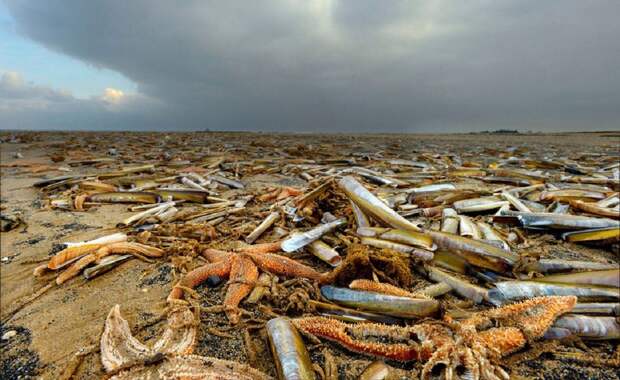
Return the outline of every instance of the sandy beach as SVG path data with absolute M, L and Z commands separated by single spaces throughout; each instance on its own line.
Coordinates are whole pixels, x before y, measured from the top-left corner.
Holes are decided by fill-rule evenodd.
M 50 207 L 48 194 L 33 186 L 37 181 L 57 176 L 102 173 L 138 165 L 155 164 L 155 175 L 165 167 L 168 177 L 182 168 L 207 165 L 219 158 L 226 173 L 237 173 L 245 188 L 237 189 L 220 185 L 216 188 L 219 198 L 234 200 L 248 194 L 257 196 L 287 185 L 307 193 L 321 176 L 312 175 L 313 181 L 307 181 L 292 171 L 280 172 L 287 165 L 313 164 L 348 166 L 371 166 L 382 159 L 418 157 L 428 153 L 439 160 L 448 155 L 459 155 L 463 162 L 477 162 L 483 170 L 489 164 L 509 157 L 508 152 L 540 159 L 546 155 L 555 160 L 574 159 L 591 154 L 591 162 L 618 156 L 620 133 L 531 134 L 373 135 L 284 135 L 240 133 L 63 133 L 47 132 L 27 133 L 1 132 L 1 204 L 3 214 L 20 216 L 24 223 L 1 234 L 1 377 L 5 379 L 58 379 L 68 375 L 76 379 L 96 379 L 104 376 L 99 350 L 99 341 L 108 311 L 118 303 L 134 335 L 147 344 L 154 342 L 166 326 L 166 296 L 186 271 L 204 263 L 204 259 L 195 257 L 182 265 L 168 254 L 150 262 L 132 259 L 88 281 L 80 275 L 60 285 L 56 285 L 54 272 L 35 277 L 32 271 L 58 252 L 60 243 L 84 241 L 116 232 L 118 223 L 133 214 L 127 204 L 106 204 L 91 206 L 82 211 Z M 502 363 L 515 379 L 619 379 L 620 371 L 609 363 L 619 358 L 618 340 L 584 340 L 575 337 L 559 341 L 538 341 L 504 358 Z M 249 311 L 241 325 L 232 326 L 224 313 L 201 313 L 194 353 L 248 364 L 271 376 L 277 376 L 265 331 L 258 322 L 270 318 L 265 308 L 241 303 L 242 308 Z M 618 245 L 597 246 L 569 243 L 548 232 L 525 232 L 529 245 L 519 245 L 514 251 L 519 255 L 590 261 L 619 265 Z M 324 370 L 331 365 L 331 377 L 343 379 L 356 378 L 374 358 L 352 353 L 335 344 L 324 341 L 319 345 L 306 341 L 312 361 Z M 216 238 L 210 241 L 196 241 L 200 247 L 228 247 L 248 234 L 261 220 L 266 210 L 260 202 L 251 200 L 244 210 L 214 227 Z M 203 284 L 196 288 L 198 302 L 205 308 L 221 304 L 227 287 L 225 281 L 213 287 Z M 394 369 L 393 378 L 413 378 L 421 372 L 422 363 L 386 361 Z M 330 266 L 306 253 L 292 257 L 321 272 L 331 271 Z M 442 297 L 442 308 L 459 304 L 459 295 L 449 294 Z M 419 289 L 431 283 L 413 271 L 415 277 L 409 289 Z M 273 300 L 265 302 L 265 307 L 282 312 L 283 306 Z M 303 315 L 303 310 L 292 309 L 285 314 L 292 317 Z M 569 360 L 571 352 L 592 360 Z M 270 231 L 257 242 L 274 241 Z M 355 159 L 355 164 L 335 163 L 337 159 Z M 428 219 L 428 226 L 440 223 L 440 216 Z M 346 249 L 341 245 L 339 252 L 346 257 Z M 248 353 L 248 340 L 255 351 Z M 335 234 L 329 242 L 339 239 Z M 481 307 L 470 305 L 474 311 Z

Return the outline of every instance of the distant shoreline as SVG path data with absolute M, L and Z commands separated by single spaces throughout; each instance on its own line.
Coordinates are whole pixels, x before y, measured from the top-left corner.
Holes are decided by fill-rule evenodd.
M 340 136 L 344 135 L 359 136 L 364 136 L 417 135 L 461 136 L 472 135 L 496 135 L 500 136 L 505 135 L 533 136 L 540 135 L 566 135 L 583 134 L 602 135 L 611 134 L 620 137 L 620 130 L 574 131 L 529 131 L 507 130 L 464 132 L 409 132 L 405 131 L 399 132 L 324 132 L 278 131 L 236 131 L 214 130 L 133 130 L 126 131 L 116 130 L 89 130 L 85 129 L 75 130 L 55 130 L 53 129 L 39 130 L 6 129 L 0 128 L 0 134 L 13 133 L 108 133 L 112 134 L 121 133 L 139 134 L 144 133 L 179 134 L 197 133 L 198 134 L 246 134 L 269 135 L 333 135 Z

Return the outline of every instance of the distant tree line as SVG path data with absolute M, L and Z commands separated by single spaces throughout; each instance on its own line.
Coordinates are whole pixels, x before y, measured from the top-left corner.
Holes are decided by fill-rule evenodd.
M 497 129 L 499 130 L 489 131 L 473 132 L 470 134 L 520 134 L 522 133 L 517 130 L 503 129 Z M 530 131 L 526 132 L 529 133 L 533 133 Z

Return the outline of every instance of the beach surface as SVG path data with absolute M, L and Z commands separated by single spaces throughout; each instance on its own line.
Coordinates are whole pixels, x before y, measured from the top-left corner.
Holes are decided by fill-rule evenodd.
M 98 379 L 104 375 L 99 352 L 99 341 L 107 314 L 118 303 L 135 336 L 143 342 L 152 343 L 165 328 L 166 297 L 183 272 L 165 257 L 154 261 L 129 260 L 111 271 L 88 281 L 81 276 L 56 286 L 54 274 L 33 277 L 33 270 L 48 261 L 61 243 L 83 241 L 115 232 L 117 223 L 135 213 L 128 210 L 128 205 L 110 204 L 93 207 L 81 212 L 51 208 L 45 195 L 32 185 L 42 179 L 57 176 L 109 171 L 121 167 L 161 161 L 187 160 L 184 166 L 194 165 L 190 151 L 208 156 L 234 157 L 240 161 L 283 156 L 300 160 L 314 160 L 321 157 L 365 160 L 365 155 L 380 152 L 387 157 L 408 156 L 422 152 L 468 155 L 492 154 L 518 148 L 531 152 L 547 152 L 554 157 L 567 157 L 576 152 L 586 152 L 607 157 L 619 151 L 620 133 L 521 134 L 383 135 L 281 135 L 238 133 L 31 133 L 1 132 L 1 204 L 3 213 L 20 216 L 24 223 L 1 235 L 0 289 L 1 343 L 0 371 L 2 379 L 57 379 L 69 374 L 78 379 Z M 618 341 L 583 341 L 574 339 L 566 342 L 540 342 L 506 358 L 505 362 L 514 378 L 549 379 L 619 379 L 619 368 L 595 362 L 594 358 L 611 358 L 618 355 Z M 232 327 L 223 313 L 203 313 L 195 354 L 248 363 L 271 375 L 276 375 L 265 332 L 257 328 Z M 308 343 L 313 362 L 324 367 L 326 357 L 336 363 L 338 378 L 355 378 L 374 358 L 351 353 L 334 344 L 324 343 L 318 346 Z M 602 247 L 570 244 L 552 238 L 535 246 L 555 258 L 578 259 L 614 263 L 620 262 L 616 246 Z M 307 182 L 298 177 L 265 172 L 244 175 L 245 191 L 257 194 L 277 186 L 305 187 Z M 201 286 L 196 290 L 204 308 L 221 303 L 226 286 L 211 287 Z M 420 363 L 387 362 L 395 368 L 395 376 L 418 376 Z M 591 362 L 558 358 L 557 352 L 582 354 L 593 358 Z M 331 268 L 314 258 L 303 257 L 304 262 L 323 272 Z M 90 158 L 110 158 L 110 161 L 73 164 Z M 234 196 L 240 191 L 233 190 L 219 192 L 222 198 Z M 256 351 L 247 353 L 247 333 Z M 219 231 L 218 244 L 226 244 L 224 231 Z M 538 233 L 532 240 L 545 241 Z M 252 157 L 245 155 L 249 146 L 252 150 Z

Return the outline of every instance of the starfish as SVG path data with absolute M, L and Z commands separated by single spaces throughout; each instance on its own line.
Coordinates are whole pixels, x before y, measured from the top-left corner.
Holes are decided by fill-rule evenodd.
M 213 249 L 205 249 L 202 254 L 210 263 L 197 268 L 186 274 L 175 286 L 168 297 L 168 301 L 181 299 L 186 288 L 192 289 L 207 279 L 211 276 L 216 276 L 229 279 L 229 284 L 224 301 L 227 317 L 232 324 L 238 323 L 240 316 L 238 305 L 253 289 L 258 278 L 258 269 L 280 275 L 292 277 L 303 277 L 321 282 L 327 281 L 327 277 L 310 267 L 283 256 L 271 253 L 280 251 L 280 242 L 273 243 L 259 244 L 243 248 L 236 252 L 231 252 Z
M 286 186 L 287 187 L 277 188 L 258 197 L 258 201 L 264 202 L 269 201 L 274 199 L 277 201 L 293 196 L 297 196 L 303 193 L 301 190 Z
M 250 380 L 266 380 L 271 378 L 263 373 L 246 365 L 235 362 L 209 357 L 205 357 L 191 354 L 196 338 L 196 325 L 194 316 L 186 302 L 180 301 L 175 303 L 168 315 L 168 324 L 164 332 L 151 348 L 147 347 L 132 336 L 127 321 L 120 315 L 120 305 L 114 306 L 107 317 L 100 343 L 101 359 L 104 368 L 111 380 L 148 379 L 174 380 L 189 379 Z
M 293 320 L 293 324 L 302 332 L 333 341 L 352 351 L 399 361 L 425 361 L 421 378 L 429 378 L 432 372 L 437 369 L 443 372 L 447 380 L 455 379 L 461 376 L 473 379 L 496 380 L 509 378 L 508 374 L 497 364 L 500 358 L 522 348 L 527 343 L 541 337 L 559 315 L 570 311 L 577 301 L 574 296 L 556 297 L 539 297 L 519 303 L 477 313 L 464 320 L 456 322 L 446 317 L 443 324 L 427 322 L 411 326 L 393 326 L 374 323 L 349 324 L 338 320 L 324 317 L 306 317 Z
M 149 261 L 149 258 L 157 258 L 164 255 L 164 251 L 158 248 L 134 242 L 120 241 L 115 241 L 110 243 L 105 243 L 85 244 L 66 248 L 55 255 L 45 264 L 35 269 L 35 276 L 50 270 L 59 270 L 67 266 L 69 267 L 59 274 L 56 279 L 56 283 L 59 285 L 76 276 L 86 267 L 93 263 L 97 263 L 107 256 L 111 255 L 126 254 L 130 254 L 145 261 Z

